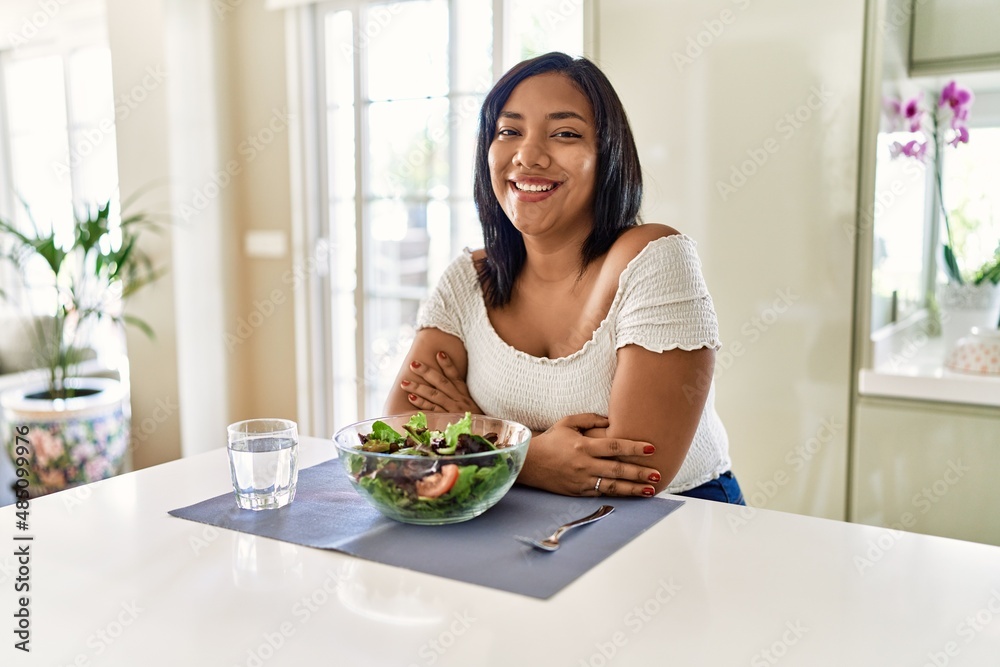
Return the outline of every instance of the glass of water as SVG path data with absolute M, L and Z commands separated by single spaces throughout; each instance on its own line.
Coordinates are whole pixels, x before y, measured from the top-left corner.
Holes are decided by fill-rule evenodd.
M 228 449 L 231 473 L 237 503 L 240 508 L 254 510 L 275 509 L 288 505 L 294 498 L 298 473 L 297 464 L 298 432 L 296 422 L 283 419 L 262 419 L 240 421 L 228 426 Z

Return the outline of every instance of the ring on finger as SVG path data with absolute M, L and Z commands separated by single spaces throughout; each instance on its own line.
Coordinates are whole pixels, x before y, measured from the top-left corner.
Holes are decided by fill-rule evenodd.
M 598 475 L 596 483 L 594 487 L 594 490 L 599 494 L 601 493 L 600 488 L 603 479 L 600 475 L 599 477 Z

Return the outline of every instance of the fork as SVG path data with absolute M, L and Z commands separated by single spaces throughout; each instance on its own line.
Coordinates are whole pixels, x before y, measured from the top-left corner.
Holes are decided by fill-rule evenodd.
M 614 507 L 609 505 L 602 505 L 599 509 L 592 514 L 577 520 L 567 523 L 560 527 L 551 535 L 543 540 L 537 540 L 522 536 L 514 535 L 515 539 L 525 544 L 544 551 L 552 552 L 558 549 L 560 545 L 559 540 L 565 532 L 573 528 L 592 523 L 608 515 L 614 511 Z

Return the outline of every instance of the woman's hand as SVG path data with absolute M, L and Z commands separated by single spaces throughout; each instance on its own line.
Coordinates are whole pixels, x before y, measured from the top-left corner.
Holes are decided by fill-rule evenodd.
M 399 385 L 406 393 L 410 404 L 419 409 L 432 412 L 445 412 L 482 414 L 481 410 L 472 398 L 463 377 L 455 365 L 445 352 L 439 351 L 435 356 L 437 367 L 430 366 L 415 360 L 411 362 L 408 369 L 410 374 L 418 376 L 420 381 L 402 380 Z
M 533 437 L 524 466 L 518 478 L 519 482 L 559 494 L 573 496 L 652 496 L 656 492 L 653 484 L 660 481 L 660 474 L 656 469 L 630 462 L 616 460 L 618 456 L 651 457 L 656 449 L 649 443 L 618 438 L 590 437 L 584 433 L 593 429 L 605 429 L 609 426 L 608 418 L 593 414 L 580 414 L 566 417 L 541 434 Z

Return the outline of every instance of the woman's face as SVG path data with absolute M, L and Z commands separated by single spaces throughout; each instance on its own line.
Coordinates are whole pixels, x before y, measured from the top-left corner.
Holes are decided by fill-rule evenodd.
M 597 163 L 597 142 L 592 108 L 587 98 L 568 77 L 557 73 L 547 73 L 528 78 L 515 87 L 500 113 L 489 153 L 489 164 L 494 192 L 502 208 L 518 230 L 524 235 L 589 234 L 593 224 L 593 208 Z

